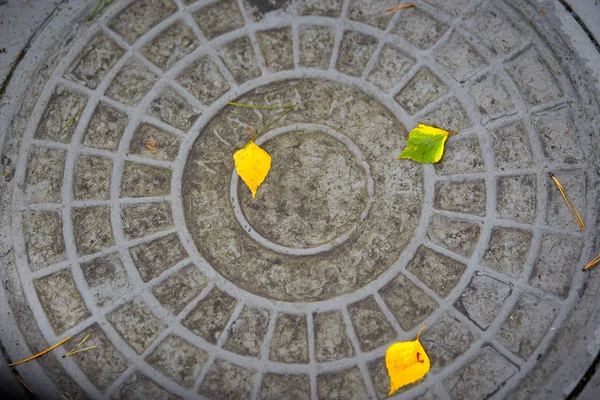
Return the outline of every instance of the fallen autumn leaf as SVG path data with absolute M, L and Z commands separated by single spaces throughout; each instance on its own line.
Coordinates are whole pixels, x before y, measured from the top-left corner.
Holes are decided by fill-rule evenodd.
M 445 143 L 449 135 L 457 133 L 458 132 L 451 132 L 438 128 L 422 124 L 418 124 L 418 126 L 411 131 L 409 135 L 406 147 L 397 159 L 410 159 L 422 163 L 429 164 L 438 162 L 443 155 Z
M 402 342 L 395 343 L 388 347 L 385 358 L 388 375 L 390 379 L 390 390 L 387 396 L 391 395 L 400 388 L 415 382 L 424 377 L 430 369 L 430 360 L 419 340 L 421 332 L 426 328 L 424 327 L 418 332 L 417 337 L 414 341 Z

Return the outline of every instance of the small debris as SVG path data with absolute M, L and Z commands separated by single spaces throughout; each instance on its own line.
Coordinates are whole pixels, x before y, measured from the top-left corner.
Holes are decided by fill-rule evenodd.
M 540 10 L 543 15 L 546 15 L 546 11 L 543 9 Z
M 403 9 L 413 7 L 416 5 L 413 3 L 408 3 L 410 4 L 401 5 L 391 8 L 387 10 L 386 15 L 388 15 L 397 11 L 401 9 Z
M 45 350 L 32 356 L 17 362 L 9 364 L 9 367 L 15 366 L 29 361 L 39 357 L 49 352 L 58 347 L 66 342 L 71 339 L 71 335 L 69 337 Z
M 151 153 L 156 153 L 157 151 L 157 150 L 154 146 L 158 145 L 156 140 L 151 140 L 153 141 L 146 141 L 144 144 L 153 152 Z
M 584 270 L 588 270 L 589 269 L 600 262 L 600 254 L 599 254 L 591 260 L 584 268 Z
M 550 172 L 550 176 L 555 183 L 559 190 L 569 209 L 573 215 L 575 219 L 581 228 L 581 229 L 585 230 L 586 228 L 584 222 L 582 218 L 576 209 L 572 201 L 566 192 L 562 185 L 554 175 Z
M 82 339 L 82 340 L 76 347 L 70 350 L 64 355 L 61 357 L 64 358 L 73 355 L 77 353 L 91 349 L 96 348 L 96 346 L 91 346 L 80 349 L 77 349 L 89 338 L 89 334 Z

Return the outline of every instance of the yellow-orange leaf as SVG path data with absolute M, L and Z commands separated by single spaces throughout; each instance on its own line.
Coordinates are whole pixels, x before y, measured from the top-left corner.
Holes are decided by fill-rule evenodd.
M 236 170 L 238 174 L 250 189 L 253 198 L 255 198 L 257 189 L 262 183 L 268 175 L 271 165 L 271 156 L 263 149 L 257 145 L 256 145 L 252 139 L 245 147 L 236 151 L 233 156 Z
M 413 383 L 424 377 L 430 369 L 430 360 L 419 340 L 420 335 L 425 326 L 418 333 L 416 341 L 398 342 L 393 344 L 387 349 L 385 358 L 390 382 L 390 391 L 387 395 L 391 395 L 400 388 Z

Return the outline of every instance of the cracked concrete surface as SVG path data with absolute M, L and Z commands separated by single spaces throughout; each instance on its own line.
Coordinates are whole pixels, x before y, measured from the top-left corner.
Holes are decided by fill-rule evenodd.
M 398 1 L 340 0 L 124 0 L 113 3 L 91 21 L 87 18 L 95 2 L 75 1 L 60 4 L 31 41 L 6 88 L 0 113 L 2 175 L 0 183 L 1 349 L 6 361 L 16 361 L 72 335 L 71 342 L 35 361 L 0 371 L 5 390 L 17 396 L 25 393 L 12 374 L 17 372 L 39 398 L 59 399 L 68 392 L 73 398 L 122 399 L 383 399 L 389 390 L 384 355 L 391 342 L 412 339 L 425 323 L 422 341 L 433 363 L 428 377 L 397 392 L 396 399 L 564 398 L 575 392 L 583 399 L 598 397 L 598 375 L 589 374 L 589 385 L 576 387 L 598 357 L 599 271 L 582 272 L 582 267 L 600 251 L 598 218 L 600 157 L 598 63 L 592 28 L 579 24 L 560 1 L 423 0 L 390 16 L 384 13 Z M 298 103 L 297 108 L 257 141 L 273 155 L 273 168 L 254 201 L 235 173 L 231 154 L 249 140 L 246 124 L 260 130 L 278 111 L 230 107 L 228 101 L 267 105 Z M 442 162 L 431 166 L 396 159 L 416 122 L 460 131 L 449 139 Z M 588 227 L 581 231 L 548 174 L 552 173 L 564 184 Z M 87 335 L 94 349 L 63 358 L 64 353 Z M 581 5 L 565 2 L 576 13 Z M 145 145 L 156 140 L 156 152 Z

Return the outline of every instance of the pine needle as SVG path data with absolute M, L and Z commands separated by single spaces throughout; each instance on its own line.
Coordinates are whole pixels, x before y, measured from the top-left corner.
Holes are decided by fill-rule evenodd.
M 391 8 L 387 10 L 386 15 L 388 15 L 397 11 L 401 9 L 403 9 L 413 7 L 416 5 L 413 3 L 408 3 L 410 4 L 401 5 Z
M 582 218 L 575 207 L 574 204 L 566 192 L 562 185 L 554 175 L 550 172 L 550 176 L 558 188 L 569 209 L 573 215 L 575 219 L 581 228 L 581 229 L 585 230 L 586 228 L 584 222 Z
M 298 105 L 295 103 L 278 106 L 266 106 L 245 104 L 244 103 L 229 102 L 226 104 L 245 108 L 258 109 L 284 109 L 284 111 L 278 115 L 275 119 L 271 121 L 265 126 L 256 134 L 256 139 L 261 135 L 273 125 L 290 112 Z M 254 135 L 252 140 L 254 140 Z
M 599 263 L 600 261 L 600 254 L 598 254 L 595 258 L 590 261 L 584 268 L 584 270 L 590 269 L 593 266 Z
M 58 347 L 66 342 L 71 339 L 71 335 L 69 337 L 49 348 L 43 351 L 25 359 L 14 363 L 9 364 L 9 367 L 15 366 L 29 361 L 39 357 L 49 352 Z
M 78 343 L 76 347 L 70 350 L 64 355 L 61 357 L 63 358 L 74 355 L 74 354 L 91 349 L 96 348 L 96 346 L 95 345 L 87 347 L 81 349 L 77 349 L 89 338 L 89 334 L 88 334 Z
M 33 390 L 26 384 L 19 374 L 15 374 L 15 375 L 17 379 L 27 390 L 33 394 L 34 394 Z

